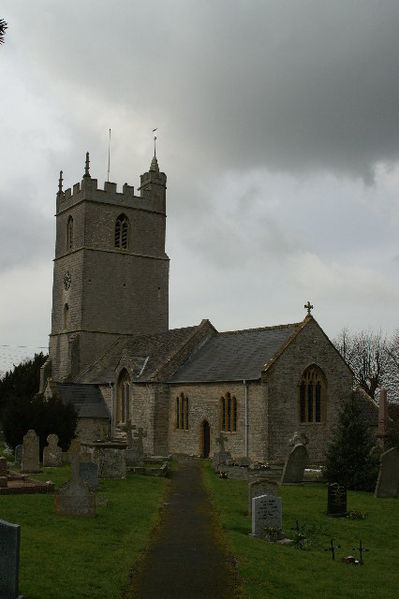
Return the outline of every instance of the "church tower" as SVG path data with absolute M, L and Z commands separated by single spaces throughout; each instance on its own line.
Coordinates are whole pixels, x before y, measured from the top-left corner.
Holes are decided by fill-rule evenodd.
M 155 153 L 149 170 L 141 176 L 140 195 L 136 195 L 133 186 L 125 184 L 119 193 L 115 183 L 105 182 L 104 189 L 98 189 L 97 180 L 90 176 L 88 152 L 82 182 L 64 191 L 61 171 L 56 202 L 56 240 L 54 265 L 52 321 L 48 364 L 46 374 L 56 381 L 72 381 L 121 336 L 158 333 L 168 330 L 168 293 L 169 259 L 165 252 L 166 205 L 166 175 L 160 171 Z

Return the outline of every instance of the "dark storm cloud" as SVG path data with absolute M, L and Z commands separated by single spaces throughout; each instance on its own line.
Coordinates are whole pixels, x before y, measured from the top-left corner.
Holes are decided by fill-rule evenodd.
M 242 1 L 226 0 L 199 2 L 194 0 L 119 2 L 111 10 L 109 2 L 73 0 L 61 5 L 45 0 L 40 11 L 31 3 L 10 4 L 10 13 L 19 13 L 17 31 L 30 51 L 33 61 L 45 61 L 46 76 L 50 68 L 55 88 L 61 84 L 63 93 L 78 94 L 98 95 L 102 100 L 133 109 L 158 123 L 169 143 L 189 147 L 193 157 L 205 165 L 245 169 L 252 167 L 297 171 L 326 170 L 371 178 L 375 163 L 396 160 L 399 155 L 399 4 L 397 0 L 371 1 L 339 0 L 334 2 L 317 0 Z M 14 21 L 10 18 L 10 38 Z

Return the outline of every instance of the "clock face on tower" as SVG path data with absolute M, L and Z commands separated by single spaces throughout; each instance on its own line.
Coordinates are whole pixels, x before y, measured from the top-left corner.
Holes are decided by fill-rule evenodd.
M 68 290 L 70 288 L 71 284 L 71 275 L 69 271 L 66 271 L 66 272 L 63 279 L 64 285 L 65 290 Z

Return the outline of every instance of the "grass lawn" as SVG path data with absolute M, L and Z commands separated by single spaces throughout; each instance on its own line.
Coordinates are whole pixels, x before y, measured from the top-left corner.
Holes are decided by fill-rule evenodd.
M 126 480 L 101 480 L 98 494 L 108 498 L 108 506 L 98 507 L 95 519 L 81 519 L 56 516 L 53 511 L 54 495 L 26 495 L 0 496 L 0 518 L 21 525 L 20 580 L 20 593 L 28 599 L 116 599 L 121 597 L 129 582 L 130 570 L 141 551 L 145 548 L 159 516 L 159 508 L 169 483 L 167 479 L 134 475 L 128 475 Z M 44 473 L 33 478 L 54 481 L 57 486 L 69 479 L 69 465 L 61 468 L 46 468 Z
M 376 499 L 372 494 L 357 492 L 348 492 L 348 510 L 356 510 L 369 514 L 365 520 L 352 520 L 345 518 L 330 518 L 326 516 L 327 498 L 327 488 L 320 484 L 280 487 L 283 510 L 283 527 L 287 537 L 293 538 L 296 520 L 309 531 L 311 546 L 305 551 L 292 546 L 281 546 L 248 536 L 252 525 L 247 514 L 248 483 L 244 481 L 219 480 L 208 463 L 204 466 L 204 481 L 209 489 L 223 528 L 228 548 L 238 561 L 238 572 L 242 582 L 243 597 L 254 599 L 294 598 L 397 599 L 399 586 L 399 569 L 397 564 L 399 548 L 399 499 Z M 359 538 L 369 550 L 364 556 L 364 566 L 357 566 L 343 563 L 342 556 L 359 554 L 352 549 L 359 544 Z M 326 551 L 331 538 L 342 547 L 337 552 L 336 561 L 332 561 L 330 552 Z

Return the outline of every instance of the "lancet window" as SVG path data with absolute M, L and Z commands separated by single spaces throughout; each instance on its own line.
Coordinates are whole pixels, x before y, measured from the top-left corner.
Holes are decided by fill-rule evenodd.
M 117 419 L 119 423 L 125 424 L 131 417 L 131 385 L 130 378 L 126 370 L 123 370 L 119 378 L 117 392 L 118 396 L 117 407 Z
M 189 426 L 189 401 L 187 395 L 186 397 L 183 392 L 176 398 L 176 416 L 175 420 L 176 424 L 176 429 L 188 430 Z
M 116 220 L 115 225 L 115 229 L 114 244 L 116 248 L 123 249 L 128 249 L 129 226 L 129 222 L 127 216 L 121 213 Z
M 72 216 L 69 216 L 67 223 L 67 250 L 71 250 L 73 247 L 73 220 Z

